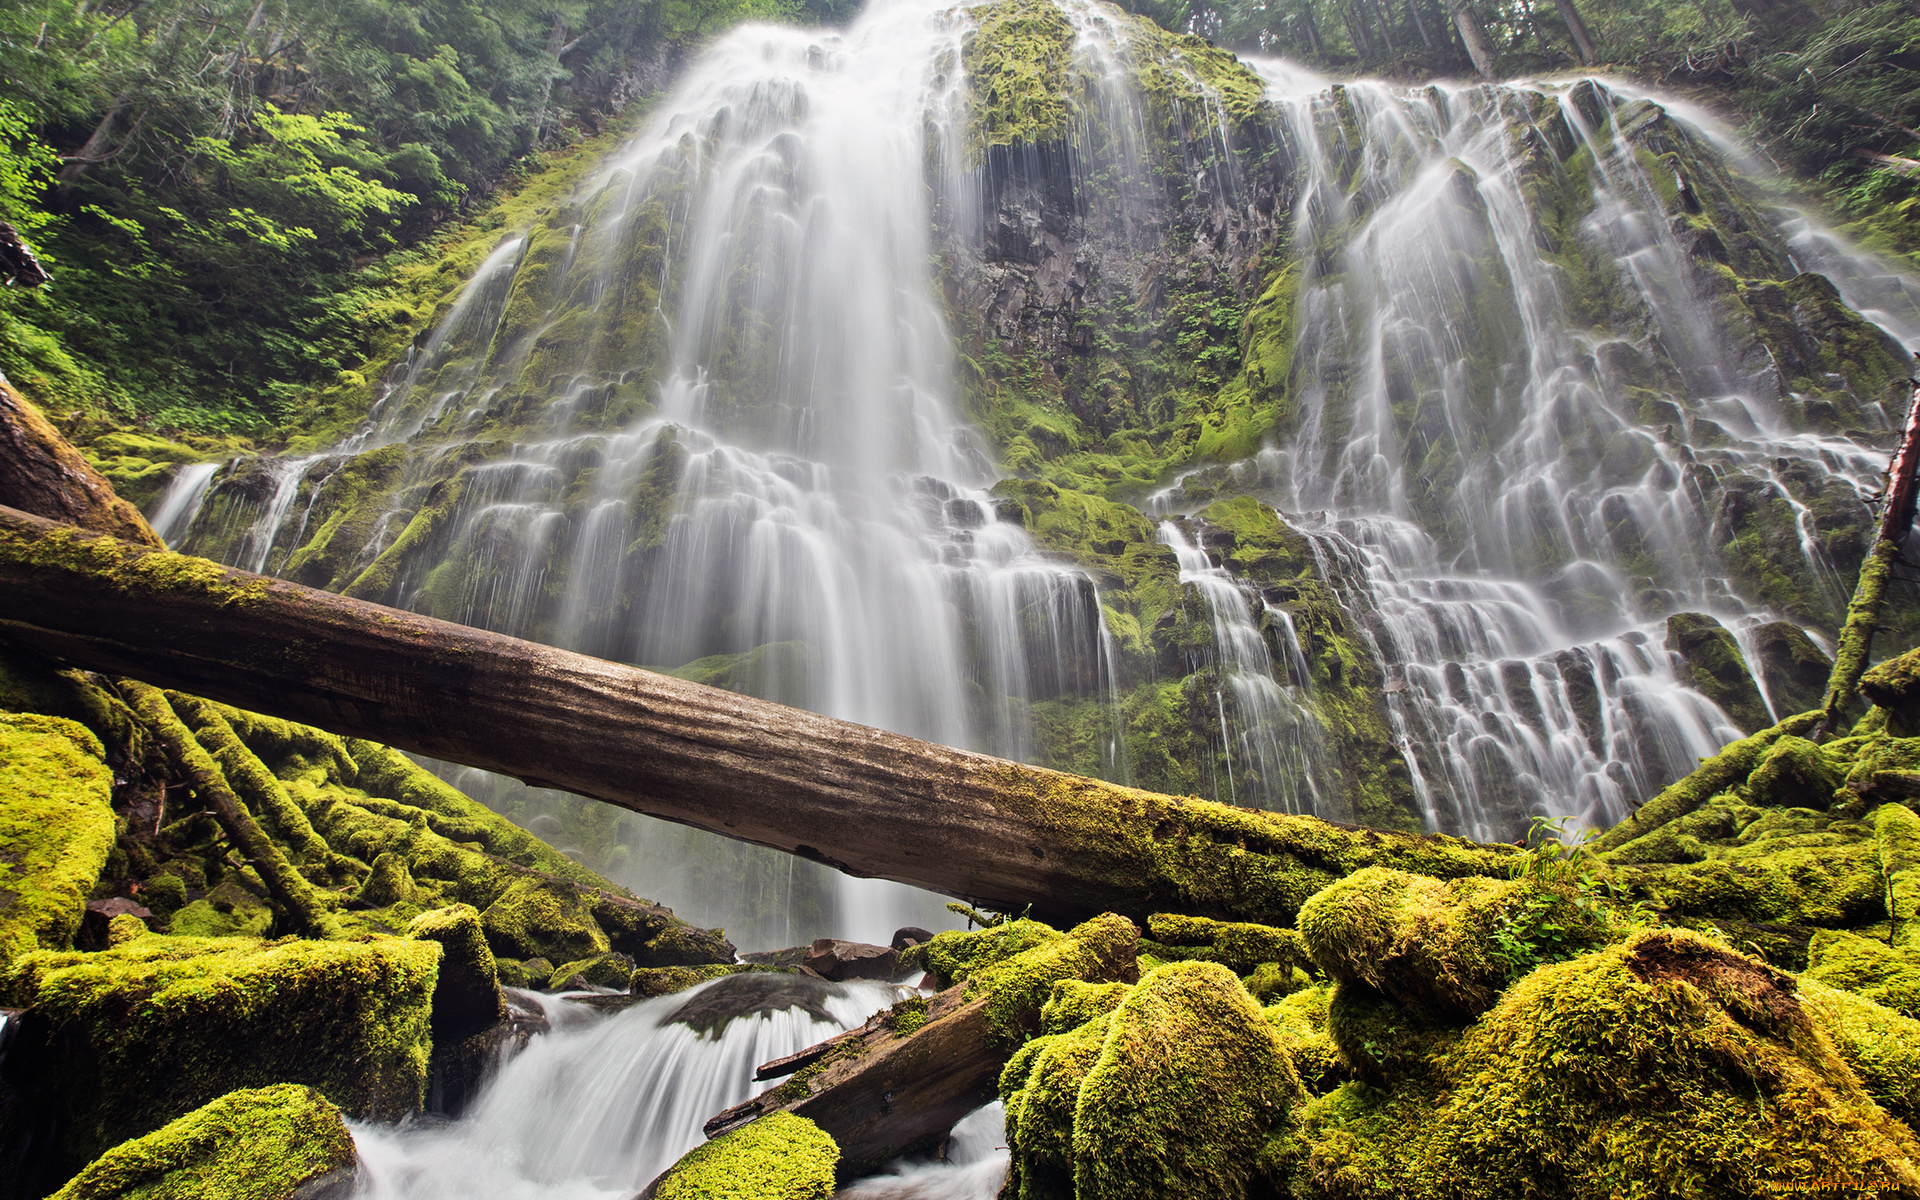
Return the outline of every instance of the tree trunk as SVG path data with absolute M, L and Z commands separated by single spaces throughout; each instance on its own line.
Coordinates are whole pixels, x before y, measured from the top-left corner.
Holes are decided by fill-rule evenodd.
M 159 548 L 162 544 L 135 507 L 116 496 L 110 484 L 61 436 L 51 423 L 0 376 L 0 503 L 91 530 Z
M 1449 0 L 1450 11 L 1465 48 L 1477 72 L 1485 79 L 1494 79 L 1495 59 L 1493 49 L 1479 20 L 1467 0 Z
M 1430 51 L 1434 49 L 1435 45 L 1421 12 L 1418 0 L 1407 0 L 1407 8 L 1423 44 Z
M 1899 445 L 1889 466 L 1885 505 L 1875 543 L 1863 562 L 1836 649 L 1835 660 L 1823 706 L 1825 715 L 1815 739 L 1831 735 L 1869 663 L 1872 639 L 1891 568 L 1913 527 L 1916 499 L 1920 494 L 1920 386 L 1916 386 Z
M 1582 63 L 1590 65 L 1597 60 L 1596 48 L 1591 34 L 1573 0 L 1555 0 L 1558 12 L 1570 35 Z
M 1375 863 L 1447 877 L 1505 873 L 1511 848 L 1479 846 L 1459 839 L 1363 829 L 1147 792 L 962 751 L 648 672 L 118 541 L 0 507 L 0 632 L 43 653 L 88 667 L 564 790 L 822 862 L 856 875 L 891 878 L 1011 911 L 1031 906 L 1042 919 L 1070 920 L 1110 909 L 1138 919 L 1162 911 L 1285 924 L 1310 895 L 1344 874 Z

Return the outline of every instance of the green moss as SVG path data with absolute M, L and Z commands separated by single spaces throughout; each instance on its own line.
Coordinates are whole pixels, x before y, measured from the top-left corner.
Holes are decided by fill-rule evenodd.
M 1920 816 L 1903 805 L 1887 804 L 1871 813 L 1881 869 L 1886 888 L 1886 910 L 1890 925 L 1890 943 L 1898 947 L 1920 948 Z
M 1432 1074 L 1437 1070 L 1436 1059 L 1453 1048 L 1461 1034 L 1457 1026 L 1436 1018 L 1423 1009 L 1398 1002 L 1364 983 L 1343 979 L 1335 984 L 1328 1002 L 1325 1034 L 1337 1051 L 1345 1075 L 1376 1085 Z
M 54 1200 L 200 1200 L 213 1197 L 243 1196 L 259 1200 L 291 1200 L 306 1187 L 350 1179 L 356 1163 L 354 1143 L 338 1109 L 317 1091 L 290 1083 L 231 1092 L 151 1133 L 109 1149 L 55 1194 Z
M 1564 963 L 1543 966 L 1518 983 L 1437 1062 L 1442 1073 L 1381 1089 L 1350 1086 L 1308 1107 L 1294 1181 L 1340 1196 L 1748 1196 L 1778 1187 L 1848 1179 L 1883 1181 L 1895 1189 L 1920 1187 L 1920 1141 L 1874 1102 L 1795 995 L 1793 980 L 1692 934 L 1660 930 Z
M 630 976 L 628 989 L 634 996 L 653 997 L 673 994 L 714 979 L 752 969 L 744 964 L 730 965 L 714 964 L 703 966 L 646 967 L 635 969 Z
M 512 883 L 480 916 L 487 940 L 497 954 L 524 960 L 539 957 L 565 962 L 591 958 L 609 951 L 610 943 L 593 919 L 591 909 L 576 889 L 560 882 L 538 878 L 523 878 Z
M 1305 965 L 1311 961 L 1305 943 L 1297 930 L 1243 922 L 1224 922 L 1175 914 L 1155 914 L 1148 919 L 1148 929 L 1155 940 L 1172 946 L 1204 948 L 1205 953 L 1190 956 L 1220 963 L 1243 975 L 1262 964 Z
M 1074 1121 L 1081 1085 L 1099 1059 L 1111 1026 L 1111 1015 L 1102 1014 L 1071 1031 L 1035 1040 L 1034 1050 L 1017 1076 L 1003 1071 L 1002 1093 L 1006 1106 L 1006 1137 L 1012 1165 L 1002 1195 L 1024 1200 L 1053 1200 L 1074 1195 Z M 1017 1088 L 1008 1089 L 1009 1082 L 1017 1082 Z
M 651 1193 L 653 1200 L 825 1200 L 833 1194 L 839 1151 L 832 1138 L 806 1118 L 778 1111 L 693 1149 L 660 1179 Z
M 1092 983 L 1076 979 L 1063 979 L 1055 983 L 1040 1013 L 1041 1027 L 1046 1035 L 1067 1033 L 1116 1008 L 1131 991 L 1132 985 L 1116 981 Z
M 0 713 L 0 866 L 0 969 L 30 950 L 68 947 L 77 930 L 86 904 L 117 837 L 110 797 L 113 780 L 98 739 L 80 724 L 55 717 Z
M 1801 978 L 1798 989 L 1801 1002 L 1820 1030 L 1830 1038 L 1840 1056 L 1855 1072 L 1868 1094 L 1882 1107 L 1911 1128 L 1920 1128 L 1920 1022 L 1865 998 L 1809 978 Z
M 1666 788 L 1617 825 L 1592 841 L 1591 848 L 1597 852 L 1612 851 L 1693 810 L 1746 779 L 1763 752 L 1781 737 L 1805 734 L 1820 723 L 1820 712 L 1797 715 L 1727 746 L 1691 773 Z
M 277 1083 L 307 1083 L 356 1116 L 397 1117 L 419 1106 L 426 1080 L 430 1007 L 441 949 L 432 943 L 382 938 L 366 942 L 268 941 L 143 936 L 95 954 L 39 952 L 17 961 L 3 980 L 8 1001 L 31 1008 L 37 1031 L 29 1043 L 61 1049 L 34 1057 L 20 1069 L 65 1122 L 64 1147 L 82 1162 L 123 1140 L 141 1135 L 231 1090 Z
M 1302 1086 L 1312 1095 L 1322 1095 L 1353 1077 L 1328 1029 L 1334 987 L 1322 984 L 1301 988 L 1263 1010 L 1265 1017 L 1278 1031 Z
M 264 598 L 270 585 L 266 579 L 234 571 L 203 559 L 156 550 L 67 526 L 37 536 L 13 531 L 0 532 L 0 562 L 32 568 L 50 579 L 66 576 L 85 582 L 75 586 L 105 587 L 135 601 L 163 595 L 201 597 L 220 605 L 247 606 Z
M 1846 780 L 1846 764 L 1828 751 L 1805 738 L 1787 736 L 1779 739 L 1762 754 L 1744 788 L 1750 804 L 1824 809 L 1833 802 L 1834 794 Z
M 384 907 L 403 902 L 410 902 L 416 898 L 417 890 L 404 857 L 391 850 L 379 854 L 373 861 L 371 873 L 361 885 L 357 897 L 366 903 L 378 907 Z
M 1254 1159 L 1273 1127 L 1287 1123 L 1303 1094 L 1279 1036 L 1230 970 L 1214 963 L 1176 963 L 1152 970 L 1109 1018 L 1111 1025 L 1099 1056 L 1081 1084 L 1073 1115 L 1074 1194 L 1082 1200 L 1145 1200 L 1152 1197 L 1243 1197 L 1253 1173 Z
M 1131 922 L 1115 914 L 1104 914 L 1074 928 L 1063 937 L 1047 940 L 1009 958 L 972 968 L 967 979 L 969 998 L 987 997 L 987 1022 L 997 1039 L 1016 1046 L 1039 1029 L 1042 1009 L 1050 997 L 1055 983 L 1064 979 L 1129 982 L 1135 977 L 1139 932 Z
M 1820 930 L 1811 939 L 1806 977 L 1856 994 L 1910 1018 L 1920 1019 L 1920 954 L 1910 949 L 1896 949 L 1876 940 L 1841 930 Z
M 1311 986 L 1311 977 L 1301 967 L 1270 962 L 1259 965 L 1242 979 L 1243 985 L 1262 1005 L 1271 1005 L 1293 993 Z
M 487 944 L 478 911 L 469 905 L 459 904 L 421 914 L 410 922 L 406 931 L 410 938 L 435 942 L 441 947 L 441 957 L 432 1000 L 431 1030 L 436 1039 L 459 1039 L 495 1023 L 506 1016 L 496 959 Z
M 564 964 L 555 969 L 543 985 L 549 990 L 576 989 L 584 985 L 624 990 L 630 987 L 635 968 L 630 957 L 620 954 L 608 953 Z
M 979 164 L 990 148 L 1064 142 L 1073 112 L 1072 81 L 1074 28 L 1062 10 L 1048 0 L 995 0 L 970 12 L 974 27 L 963 43 L 962 58 L 970 93 L 967 146 L 970 163 Z
M 1607 925 L 1572 890 L 1528 878 L 1505 880 L 1470 878 L 1449 882 L 1376 867 L 1362 870 L 1328 887 L 1303 906 L 1297 924 L 1315 961 L 1333 978 L 1382 992 L 1407 1008 L 1440 1022 L 1468 1020 L 1491 1007 L 1505 984 L 1544 957 L 1564 956 L 1607 940 Z
M 937 934 L 928 945 L 926 956 L 927 969 L 934 974 L 943 989 L 967 980 L 974 971 L 1014 956 L 1034 947 L 1064 936 L 1050 926 L 1028 919 L 1018 919 L 976 931 L 963 932 L 949 931 Z

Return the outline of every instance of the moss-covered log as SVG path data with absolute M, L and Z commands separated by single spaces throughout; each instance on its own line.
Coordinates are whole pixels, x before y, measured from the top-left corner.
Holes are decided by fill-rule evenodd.
M 136 508 L 116 495 L 109 481 L 89 465 L 83 456 L 60 435 L 50 422 L 0 377 L 0 503 L 70 522 L 81 527 L 156 547 L 162 544 Z
M 1283 925 L 1318 890 L 1351 871 L 1378 864 L 1444 878 L 1504 873 L 1512 851 L 1449 838 L 1367 830 L 1147 792 L 961 751 L 648 672 L 148 549 L 0 508 L 0 630 L 43 653 L 353 736 L 368 737 L 821 861 L 858 875 L 886 877 L 990 904 L 1068 920 L 1110 909 L 1138 919 L 1162 910 Z

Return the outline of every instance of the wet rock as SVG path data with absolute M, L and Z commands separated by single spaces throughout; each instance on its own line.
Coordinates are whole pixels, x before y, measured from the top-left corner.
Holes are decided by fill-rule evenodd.
M 76 938 L 76 948 L 84 950 L 97 950 L 106 948 L 111 944 L 109 927 L 114 918 L 124 916 L 133 918 L 144 926 L 149 925 L 155 914 L 131 899 L 116 897 L 110 899 L 89 901 L 83 914 L 80 930 Z
M 1753 733 L 1772 724 L 1764 702 L 1732 634 L 1713 617 L 1698 613 L 1679 613 L 1668 618 L 1665 647 L 1681 659 L 1679 677 L 1718 705 L 1743 733 Z
M 675 1010 L 666 1020 L 684 1024 L 704 1036 L 716 1035 L 737 1018 L 796 1008 L 817 1021 L 834 1020 L 824 1005 L 825 1000 L 846 994 L 838 984 L 798 974 L 755 973 L 729 976 L 700 991 Z
M 890 980 L 901 958 L 897 949 L 836 939 L 821 938 L 813 942 L 802 965 L 827 980 L 840 981 L 858 979 Z
M 918 927 L 903 927 L 896 930 L 891 940 L 891 947 L 897 951 L 904 951 L 912 946 L 929 943 L 934 935 L 929 931 Z
M 1823 702 L 1825 688 L 1832 670 L 1832 659 L 1799 627 L 1790 622 L 1778 621 L 1757 627 L 1752 634 L 1757 669 L 1778 716 L 1783 717 L 1820 708 Z
M 679 966 L 635 969 L 632 973 L 629 983 L 630 994 L 637 1000 L 673 994 L 711 980 L 756 969 L 749 965 L 735 964 L 731 965 Z
M 433 997 L 431 1025 L 436 1044 L 443 1039 L 459 1039 L 502 1020 L 504 1010 L 496 961 L 486 942 L 477 910 L 463 903 L 423 914 L 412 922 L 407 930 L 411 938 L 436 942 L 443 950 Z

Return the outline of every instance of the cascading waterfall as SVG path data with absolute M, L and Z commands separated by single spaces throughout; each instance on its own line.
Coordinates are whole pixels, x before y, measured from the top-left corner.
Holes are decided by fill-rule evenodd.
M 1805 473 L 1867 503 L 1887 451 L 1855 435 L 1817 434 L 1787 418 L 1772 364 L 1741 358 L 1719 305 L 1697 285 L 1690 251 L 1659 213 L 1658 187 L 1622 126 L 1661 118 L 1660 109 L 1617 107 L 1596 83 L 1408 90 L 1359 81 L 1332 88 L 1283 65 L 1263 64 L 1301 160 L 1295 244 L 1314 247 L 1300 292 L 1295 363 L 1299 414 L 1292 434 L 1234 471 L 1242 487 L 1265 495 L 1315 542 L 1321 570 L 1362 622 L 1388 676 L 1387 704 L 1429 826 L 1485 839 L 1512 837 L 1530 814 L 1571 817 L 1577 826 L 1602 827 L 1742 731 L 1675 674 L 1660 622 L 1670 611 L 1707 611 L 1740 635 L 1778 616 L 1716 556 L 1699 471 L 1742 473 L 1790 508 L 1807 574 L 1830 612 L 1843 607 L 1850 588 L 1827 558 L 1813 514 L 1784 476 Z M 1781 213 L 1765 244 L 1794 265 L 1828 272 L 1845 299 L 1912 348 L 1920 348 L 1920 286 L 1851 249 L 1800 213 Z M 1578 143 L 1559 148 L 1585 175 L 1573 228 L 1549 232 L 1537 146 L 1559 117 Z M 1569 248 L 1555 237 L 1582 242 L 1611 279 L 1615 329 L 1588 332 L 1569 301 Z M 1618 395 L 1620 376 L 1654 383 L 1655 361 L 1670 368 L 1664 400 L 1637 412 Z M 1885 431 L 1899 416 L 1869 403 L 1848 419 Z M 1154 498 L 1160 512 L 1180 509 L 1180 485 Z
M 845 34 L 754 26 L 724 36 L 689 70 L 658 118 L 605 168 L 568 222 L 502 241 L 425 343 L 396 369 L 368 424 L 328 457 L 274 460 L 248 504 L 204 507 L 179 540 L 248 568 L 300 572 L 306 512 L 343 456 L 387 445 L 405 449 L 405 510 L 383 514 L 350 558 L 368 568 L 421 524 L 419 493 L 466 456 L 435 519 L 436 551 L 401 561 L 377 596 L 434 615 L 659 668 L 931 740 L 1019 757 L 1030 753 L 1027 706 L 1056 694 L 1111 694 L 1112 650 L 1093 580 L 1077 569 L 1043 558 L 983 491 L 994 472 L 975 432 L 952 411 L 951 342 L 930 273 L 929 159 L 959 188 L 958 140 L 926 133 L 953 127 L 960 78 L 949 69 L 965 20 L 930 3 L 878 5 Z M 829 877 L 822 868 L 649 823 L 632 834 L 634 884 L 753 947 L 788 944 L 798 928 L 884 942 L 898 926 L 950 924 L 940 902 L 889 883 Z M 594 372 L 652 356 L 663 383 L 650 393 L 639 371 Z M 517 786 L 467 773 L 460 785 L 496 799 Z M 1118 737 L 1108 738 L 1107 771 L 1126 777 Z
M 1320 781 L 1327 777 L 1328 754 L 1314 711 L 1301 702 L 1301 693 L 1311 685 L 1310 673 L 1290 619 L 1283 609 L 1269 609 L 1257 595 L 1250 599 L 1243 587 L 1173 522 L 1162 522 L 1159 535 L 1178 557 L 1181 583 L 1192 587 L 1206 606 L 1213 628 L 1214 701 L 1229 774 L 1217 793 L 1221 799 L 1251 807 L 1306 814 L 1326 811 Z M 1255 602 L 1278 623 L 1281 654 L 1278 663 L 1254 615 Z

